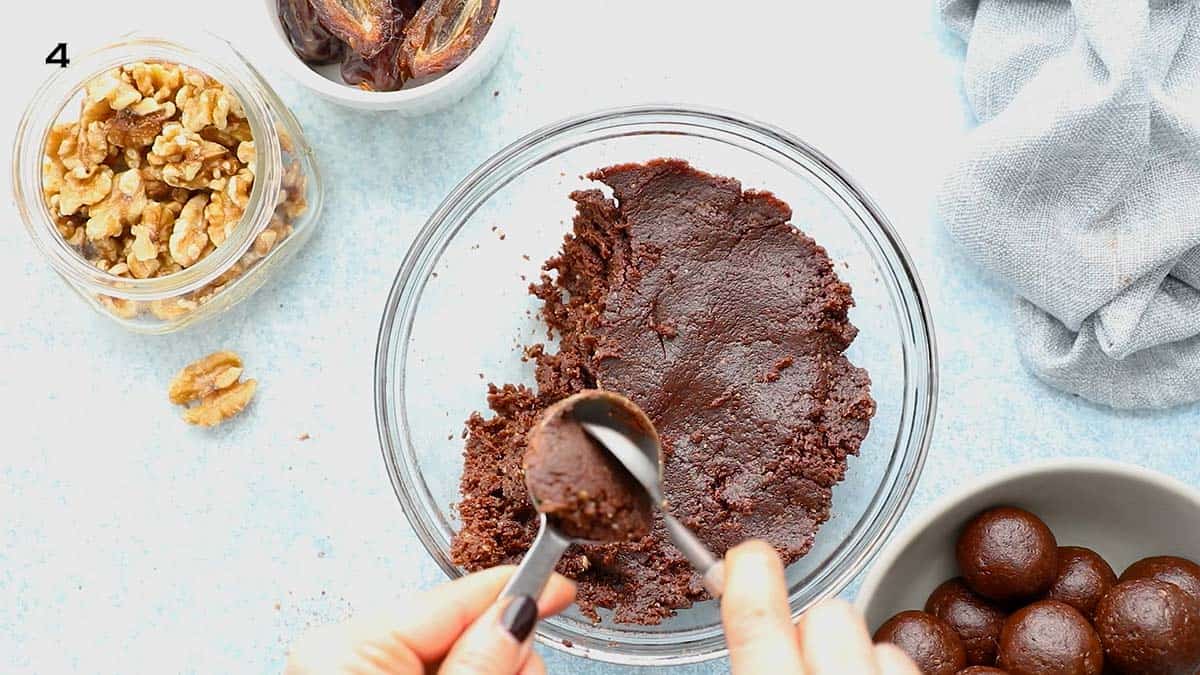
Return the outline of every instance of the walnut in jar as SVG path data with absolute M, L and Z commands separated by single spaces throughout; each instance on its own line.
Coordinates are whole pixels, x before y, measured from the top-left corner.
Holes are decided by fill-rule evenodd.
M 139 279 L 156 277 L 194 265 L 214 250 L 205 231 L 204 209 L 214 191 L 226 189 L 231 176 L 237 176 L 237 195 L 248 194 L 253 178 L 253 154 L 239 148 L 252 141 L 227 134 L 246 124 L 245 111 L 233 92 L 202 72 L 183 65 L 157 62 L 138 62 L 108 69 L 85 83 L 79 121 L 56 124 L 47 140 L 43 168 L 43 190 L 46 203 L 61 216 L 86 215 L 85 234 L 90 246 L 71 241 L 89 262 L 98 263 L 98 254 L 111 263 L 111 250 L 133 250 L 125 269 Z M 204 137 L 210 129 L 230 138 L 228 146 Z M 227 215 L 222 221 L 223 240 L 232 228 Z M 166 253 L 171 266 L 159 261 L 159 252 Z
M 256 179 L 258 152 L 244 106 L 232 89 L 193 67 L 168 62 L 136 62 L 108 69 L 84 83 L 78 118 L 53 125 L 47 135 L 42 156 L 42 198 L 53 218 L 58 235 L 92 266 L 113 276 L 136 281 L 162 278 L 192 268 L 232 240 L 244 220 Z M 194 311 L 251 267 L 236 260 L 213 282 L 184 296 L 137 302 L 106 295 L 97 299 L 103 307 L 121 319 L 134 319 L 143 314 L 174 322 Z M 260 218 L 260 229 L 243 258 L 256 261 L 265 255 L 262 239 L 271 241 L 271 249 L 292 232 L 292 223 L 305 213 L 304 183 L 300 160 L 283 146 L 283 173 L 275 211 L 282 224 Z M 280 129 L 280 145 L 285 146 L 287 133 Z
M 26 106 L 12 149 L 13 189 L 17 213 L 35 246 L 29 251 L 46 263 L 88 307 L 129 331 L 146 334 L 172 333 L 224 314 L 287 269 L 287 264 L 318 226 L 324 191 L 317 158 L 295 116 L 244 55 L 219 37 L 191 30 L 186 37 L 174 39 L 137 32 L 72 59 L 71 69 L 55 70 Z M 200 196 L 186 214 L 183 208 Z

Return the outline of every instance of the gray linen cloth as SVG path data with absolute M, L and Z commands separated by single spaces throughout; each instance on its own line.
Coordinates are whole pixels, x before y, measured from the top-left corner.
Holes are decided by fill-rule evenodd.
M 1200 0 L 938 0 L 946 24 L 967 43 L 963 88 L 979 123 L 939 193 L 938 208 L 951 233 L 972 259 L 1001 276 L 1017 292 L 1016 331 L 1023 359 L 1037 375 L 1054 386 L 1104 404 L 1123 408 L 1164 407 L 1200 400 Z

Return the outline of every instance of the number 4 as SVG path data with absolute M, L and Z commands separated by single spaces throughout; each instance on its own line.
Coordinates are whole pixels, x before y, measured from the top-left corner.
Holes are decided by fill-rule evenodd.
M 45 63 L 51 65 L 58 65 L 62 68 L 65 68 L 69 65 L 70 61 L 67 55 L 67 42 L 59 42 L 45 59 Z

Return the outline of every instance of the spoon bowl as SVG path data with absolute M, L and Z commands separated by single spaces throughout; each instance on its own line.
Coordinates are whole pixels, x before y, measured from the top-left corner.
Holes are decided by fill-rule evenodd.
M 524 595 L 537 598 L 551 576 L 558 561 L 571 544 L 602 544 L 612 540 L 580 535 L 583 530 L 562 521 L 555 513 L 562 507 L 570 510 L 564 493 L 549 494 L 543 483 L 530 477 L 544 474 L 561 479 L 562 465 L 535 470 L 530 467 L 530 457 L 544 458 L 563 451 L 565 446 L 582 443 L 613 455 L 621 469 L 632 476 L 636 491 L 645 490 L 649 496 L 646 506 L 661 505 L 661 444 L 653 425 L 644 413 L 624 397 L 601 390 L 585 390 L 556 403 L 544 411 L 536 425 L 530 431 L 523 465 L 527 491 L 534 507 L 540 513 L 538 534 L 502 594 L 502 598 Z M 592 425 L 606 432 L 618 434 L 625 443 L 618 448 L 628 456 L 623 458 L 608 450 L 604 443 L 585 430 Z M 564 432 L 562 421 L 568 421 L 567 427 L 578 425 L 581 429 Z M 580 486 L 571 486 L 573 493 Z M 633 441 L 621 434 L 629 434 Z M 625 477 L 609 476 L 618 480 Z
M 643 482 L 657 486 L 659 479 L 658 448 L 651 423 L 639 411 L 628 409 L 625 401 L 605 392 L 588 390 L 564 399 L 546 409 L 527 434 L 522 465 L 527 492 L 537 511 L 547 515 L 551 524 L 570 538 L 596 542 L 639 541 L 653 528 L 655 501 Z M 622 446 L 632 456 L 619 459 L 585 430 L 585 424 L 604 424 L 638 436 L 642 446 Z
M 662 508 L 666 502 L 662 491 L 663 471 L 663 457 L 661 441 L 651 420 L 637 405 L 622 395 L 607 390 L 597 389 L 578 393 L 566 400 L 573 401 L 572 415 L 592 438 L 617 459 L 650 496 L 657 507 Z
M 546 411 L 538 425 L 531 432 L 530 444 L 553 442 L 544 431 L 547 421 L 565 412 L 597 444 L 611 455 L 649 496 L 654 506 L 658 508 L 671 540 L 701 575 L 706 589 L 716 599 L 723 593 L 723 564 L 696 535 L 670 513 L 662 489 L 662 444 L 653 423 L 637 405 L 625 397 L 610 391 L 596 389 L 580 392 L 557 403 Z M 540 513 L 539 533 L 503 595 L 526 594 L 536 598 L 547 581 L 558 560 L 572 542 L 597 543 L 593 540 L 567 537 L 546 513 L 544 501 L 539 498 L 540 485 L 531 481 L 528 469 L 525 478 L 531 500 Z M 539 451 L 553 452 L 555 448 L 538 448 Z

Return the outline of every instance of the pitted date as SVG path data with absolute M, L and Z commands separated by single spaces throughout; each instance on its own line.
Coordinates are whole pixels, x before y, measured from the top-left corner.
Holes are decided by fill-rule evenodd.
M 370 91 L 392 91 L 400 89 L 411 79 L 432 79 L 457 67 L 479 46 L 493 23 L 499 0 L 277 0 L 281 22 L 295 51 L 304 62 L 315 65 L 340 62 L 340 75 L 346 84 Z
M 414 78 L 426 78 L 444 74 L 461 64 L 482 41 L 494 19 L 498 0 L 429 0 L 423 3 L 409 22 L 404 32 L 402 54 L 408 74 Z
M 413 17 L 422 4 L 424 0 L 390 0 L 394 10 L 407 18 Z
M 403 18 L 393 5 L 392 0 L 310 0 L 321 25 L 364 59 L 377 55 L 396 37 L 400 34 Z
M 294 51 L 301 60 L 308 64 L 319 65 L 337 62 L 342 56 L 345 49 L 345 44 L 329 33 L 318 21 L 314 10 L 309 0 L 278 0 L 278 15 L 285 33 Z
M 369 91 L 392 91 L 400 89 L 407 80 L 400 54 L 402 41 L 398 38 L 388 43 L 381 52 L 369 58 L 364 58 L 352 51 L 348 51 L 341 65 L 341 75 L 345 83 Z

